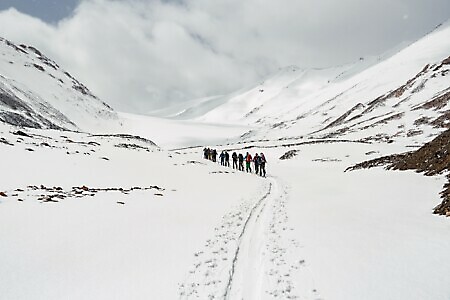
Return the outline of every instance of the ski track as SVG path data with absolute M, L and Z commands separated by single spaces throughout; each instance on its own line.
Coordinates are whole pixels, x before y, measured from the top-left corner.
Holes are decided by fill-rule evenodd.
M 265 193 L 261 196 L 251 199 L 242 201 L 239 206 L 223 216 L 222 221 L 218 227 L 214 228 L 215 235 L 208 239 L 202 249 L 194 254 L 195 260 L 184 282 L 179 285 L 179 293 L 180 299 L 299 299 L 300 290 L 295 287 L 301 283 L 295 279 L 300 271 L 306 267 L 305 260 L 300 258 L 299 243 L 293 236 L 293 228 L 287 228 L 288 217 L 286 209 L 287 197 L 287 190 L 276 178 L 269 178 L 264 185 Z M 305 297 L 309 299 L 317 299 L 318 294 L 314 288 L 313 297 Z

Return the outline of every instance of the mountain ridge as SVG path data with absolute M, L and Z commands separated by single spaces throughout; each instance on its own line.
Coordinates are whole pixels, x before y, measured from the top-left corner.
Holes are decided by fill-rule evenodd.
M 82 83 L 36 48 L 22 44 L 17 45 L 10 41 L 0 37 L 0 120 L 8 124 L 33 128 L 75 130 L 95 130 L 102 127 L 107 123 L 119 123 L 118 117 L 116 113 L 111 107 L 96 96 Z

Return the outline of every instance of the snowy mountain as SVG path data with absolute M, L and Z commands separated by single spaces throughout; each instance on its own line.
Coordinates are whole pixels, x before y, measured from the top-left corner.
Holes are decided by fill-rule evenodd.
M 302 136 L 317 137 L 354 137 L 370 139 L 382 138 L 387 140 L 414 135 L 426 135 L 439 129 L 448 127 L 448 118 L 450 90 L 450 43 L 450 23 L 447 22 L 428 35 L 395 54 L 381 60 L 363 61 L 350 65 L 320 70 L 302 70 L 296 67 L 290 67 L 282 70 L 269 79 L 253 88 L 239 94 L 223 97 L 221 105 L 211 105 L 209 111 L 204 109 L 211 101 L 204 102 L 185 111 L 201 111 L 202 115 L 196 116 L 195 120 L 212 123 L 221 123 L 246 124 L 260 127 L 244 136 L 248 139 L 263 138 L 297 138 Z M 361 136 L 352 134 L 362 130 L 366 132 Z
M 118 117 L 112 108 L 92 94 L 90 90 L 66 71 L 59 67 L 57 63 L 47 57 L 34 47 L 23 45 L 17 45 L 0 37 L 0 120 L 6 123 L 25 127 L 79 130 L 96 130 L 99 126 L 104 127 L 107 122 L 118 123 Z

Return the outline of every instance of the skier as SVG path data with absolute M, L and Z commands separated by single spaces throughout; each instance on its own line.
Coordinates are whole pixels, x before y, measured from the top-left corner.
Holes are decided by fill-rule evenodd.
M 244 155 L 243 157 L 242 153 L 239 153 L 238 157 L 239 165 L 239 171 L 244 171 L 244 166 L 243 164 L 244 160 Z
M 233 166 L 232 165 L 233 169 L 238 169 L 238 156 L 236 152 L 233 152 L 232 156 Z
M 267 162 L 265 157 L 263 153 L 260 153 L 259 159 L 260 161 L 259 166 L 260 176 L 265 177 L 266 177 L 266 172 L 265 165 Z
M 225 152 L 225 166 L 231 167 L 230 166 L 230 161 L 229 163 L 230 157 L 230 156 L 228 152 L 226 150 Z
M 252 157 L 249 152 L 247 152 L 246 157 L 246 170 L 247 174 L 248 172 L 252 172 L 251 167 Z
M 255 153 L 255 157 L 254 155 L 253 160 L 255 168 L 255 174 L 258 174 L 259 172 L 259 168 L 258 170 L 259 164 L 259 158 L 258 153 Z

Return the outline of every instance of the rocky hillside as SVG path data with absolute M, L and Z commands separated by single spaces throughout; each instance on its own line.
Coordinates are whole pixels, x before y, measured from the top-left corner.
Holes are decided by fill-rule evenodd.
M 360 163 L 346 170 L 349 171 L 359 169 L 376 167 L 380 166 L 384 166 L 388 169 L 395 170 L 414 170 L 428 176 L 430 176 L 447 173 L 447 177 L 449 181 L 444 187 L 444 190 L 440 193 L 444 201 L 433 210 L 437 214 L 450 216 L 450 138 L 450 128 L 442 133 L 440 135 L 417 150 L 405 153 L 386 156 Z
M 23 45 L 17 45 L 0 37 L 0 121 L 13 125 L 34 128 L 43 128 L 77 130 L 95 130 L 99 126 L 104 126 L 107 122 L 118 123 L 118 117 L 112 108 L 98 98 L 84 85 L 68 72 L 64 70 L 55 62 L 47 57 L 37 49 L 31 46 Z

